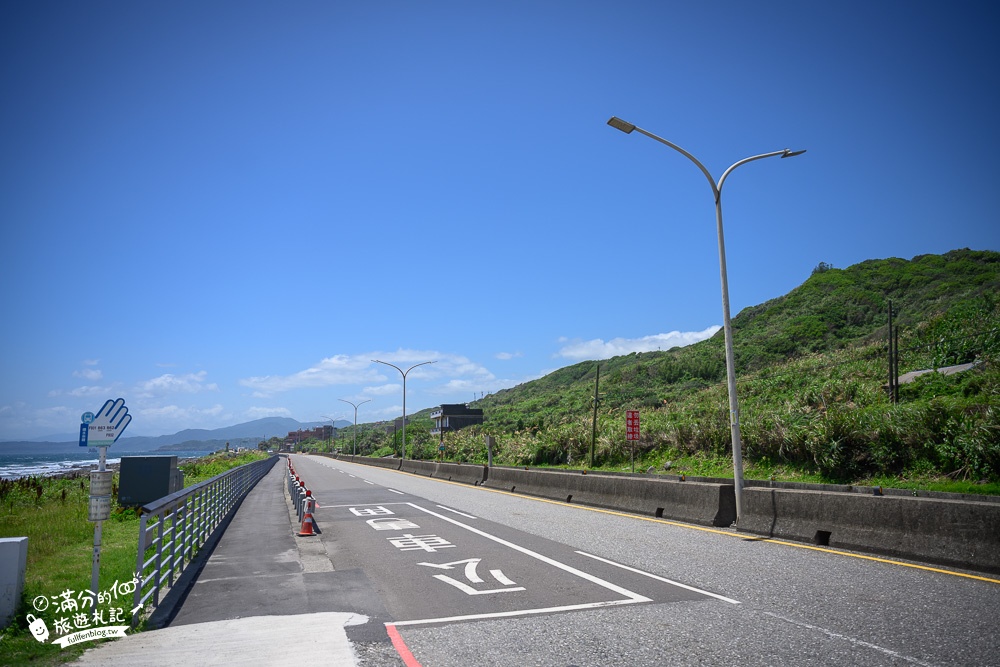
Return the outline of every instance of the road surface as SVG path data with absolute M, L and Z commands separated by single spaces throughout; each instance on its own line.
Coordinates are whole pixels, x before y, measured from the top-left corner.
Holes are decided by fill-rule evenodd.
M 334 570 L 362 573 L 365 586 L 378 596 L 391 632 L 398 633 L 398 645 L 424 667 L 471 665 L 639 666 L 719 664 L 1000 665 L 1000 577 L 944 569 L 747 536 L 728 530 L 712 529 L 553 502 L 318 457 L 293 456 L 295 467 L 319 501 L 316 516 L 324 550 Z M 348 627 L 346 635 L 363 638 L 362 629 Z

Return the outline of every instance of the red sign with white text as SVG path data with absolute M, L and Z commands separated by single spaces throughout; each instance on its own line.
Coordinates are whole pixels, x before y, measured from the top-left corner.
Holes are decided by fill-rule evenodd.
M 640 418 L 638 410 L 628 410 L 626 413 L 626 427 L 627 441 L 638 441 L 640 438 Z

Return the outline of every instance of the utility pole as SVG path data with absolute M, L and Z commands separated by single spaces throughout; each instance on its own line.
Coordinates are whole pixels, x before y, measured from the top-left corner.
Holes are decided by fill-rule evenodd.
M 898 401 L 898 327 L 894 328 L 893 319 L 893 311 L 892 302 L 890 299 L 888 314 L 888 327 L 889 381 L 889 396 L 892 403 L 897 405 Z
M 592 441 L 591 443 L 590 460 L 590 466 L 593 470 L 595 466 L 595 451 L 597 414 L 599 402 L 599 371 L 600 367 L 598 363 L 595 382 L 595 391 L 593 401 Z

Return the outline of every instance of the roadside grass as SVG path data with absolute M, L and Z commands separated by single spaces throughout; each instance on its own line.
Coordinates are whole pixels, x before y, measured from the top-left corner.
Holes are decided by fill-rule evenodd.
M 718 456 L 700 452 L 692 454 L 682 454 L 674 450 L 636 454 L 635 472 L 639 473 L 732 479 L 734 475 L 732 459 L 726 456 Z M 850 481 L 851 485 L 976 495 L 1000 495 L 1000 482 L 956 480 L 946 475 L 936 474 L 933 470 L 916 468 L 894 476 L 869 476 Z M 773 462 L 765 458 L 759 460 L 744 460 L 744 480 L 774 481 L 815 484 L 830 484 L 835 483 L 814 469 L 785 462 Z M 587 469 L 593 472 L 632 472 L 631 462 L 600 465 L 590 469 L 581 462 L 575 465 L 533 466 L 538 468 Z
M 72 661 L 102 640 L 84 642 L 63 648 L 51 642 L 56 638 L 54 623 L 65 617 L 75 631 L 87 628 L 75 625 L 74 617 L 85 610 L 90 617 L 93 612 L 79 596 L 90 589 L 95 523 L 88 521 L 89 477 L 85 474 L 75 478 L 27 478 L 0 481 L 0 537 L 28 537 L 28 556 L 24 590 L 20 605 L 10 625 L 0 631 L 0 665 L 57 665 Z M 100 573 L 100 592 L 121 591 L 120 585 L 133 579 L 136 566 L 139 518 L 137 511 L 119 506 L 112 494 L 112 515 L 102 525 Z M 239 454 L 221 453 L 180 465 L 185 471 L 185 487 L 191 486 L 232 468 L 268 456 L 261 452 L 244 452 Z M 98 602 L 97 609 L 104 612 L 105 623 L 94 623 L 95 627 L 115 624 L 107 621 L 111 614 L 131 620 L 132 595 L 108 596 L 105 604 Z M 47 643 L 37 642 L 28 628 L 27 613 L 44 620 L 50 632 Z M 69 590 L 78 607 L 54 614 L 63 604 L 63 593 Z M 40 612 L 33 603 L 40 596 L 50 605 Z M 114 474 L 114 485 L 118 485 L 118 473 Z

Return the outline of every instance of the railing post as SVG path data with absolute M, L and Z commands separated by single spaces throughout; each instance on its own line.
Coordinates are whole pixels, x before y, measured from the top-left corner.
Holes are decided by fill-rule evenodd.
M 158 606 L 159 602 L 159 596 L 162 573 L 162 565 L 163 543 L 166 515 L 166 511 L 162 511 L 159 515 L 159 520 L 157 528 L 158 537 L 157 544 L 155 566 L 154 606 Z
M 140 581 L 136 588 L 134 599 L 136 610 L 132 617 L 132 626 L 138 625 L 138 612 L 145 599 L 152 599 L 152 608 L 159 605 L 164 580 L 171 586 L 175 583 L 175 571 L 178 579 L 203 544 L 210 538 L 236 505 L 274 465 L 276 458 L 244 465 L 194 486 L 183 495 L 162 504 L 155 502 L 143 507 L 144 512 L 140 517 L 136 573 Z M 154 542 L 147 537 L 150 530 L 155 530 L 155 554 L 147 561 L 146 552 Z M 148 567 L 153 570 L 148 578 L 144 572 Z M 158 520 L 158 524 L 151 529 L 149 522 Z M 150 581 L 153 587 L 146 593 L 146 586 Z
M 134 594 L 133 603 L 133 607 L 136 611 L 132 613 L 131 627 L 135 627 L 138 621 L 139 607 L 141 602 L 145 579 L 145 552 L 147 547 L 146 540 L 146 529 L 148 514 L 141 514 L 139 528 L 139 540 L 136 564 L 136 576 L 139 580 Z

